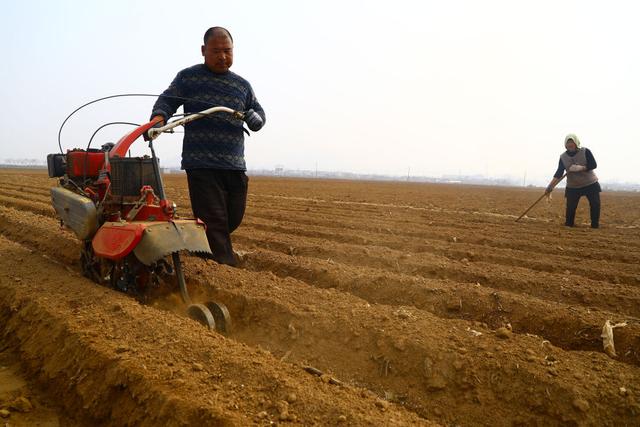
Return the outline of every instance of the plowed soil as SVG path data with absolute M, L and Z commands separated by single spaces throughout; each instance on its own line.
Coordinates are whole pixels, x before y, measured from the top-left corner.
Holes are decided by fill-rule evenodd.
M 233 235 L 235 248 L 243 255 L 240 267 L 231 268 L 183 254 L 184 270 L 194 299 L 223 301 L 232 313 L 233 329 L 224 337 L 183 316 L 184 308 L 175 294 L 142 305 L 131 297 L 95 284 L 79 274 L 79 243 L 71 232 L 61 228 L 49 201 L 49 188 L 57 183 L 42 171 L 0 171 L 0 363 L 11 375 L 12 391 L 0 395 L 0 410 L 5 409 L 9 425 L 206 425 L 640 425 L 640 194 L 603 192 L 602 229 L 589 229 L 586 199 L 581 202 L 575 228 L 562 227 L 564 202 L 560 191 L 550 203 L 543 202 L 518 223 L 513 220 L 539 196 L 541 190 L 419 184 L 251 178 L 247 212 L 242 226 Z M 191 216 L 185 176 L 166 175 L 166 191 L 184 217 Z M 614 329 L 615 356 L 604 353 L 601 332 L 606 320 L 627 325 Z M 27 398 L 34 407 L 23 413 L 11 406 L 19 396 Z

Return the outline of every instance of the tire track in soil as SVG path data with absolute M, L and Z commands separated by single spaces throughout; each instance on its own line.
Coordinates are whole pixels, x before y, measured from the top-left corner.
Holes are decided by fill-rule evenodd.
M 616 313 L 604 312 L 583 307 L 550 302 L 472 284 L 428 279 L 371 268 L 356 268 L 329 261 L 289 255 L 253 247 L 248 247 L 243 257 L 242 268 L 258 272 L 272 272 L 282 278 L 291 277 L 320 288 L 334 288 L 361 298 L 372 304 L 380 304 L 398 307 L 410 306 L 427 311 L 441 318 L 472 320 L 494 329 L 510 324 L 516 333 L 537 335 L 566 350 L 575 351 L 603 351 L 601 333 L 605 320 L 629 321 L 628 327 L 615 330 L 615 342 L 620 361 L 640 366 L 640 319 L 625 318 Z M 403 289 L 401 294 L 396 289 Z
M 329 425 L 339 423 L 341 418 L 351 424 L 394 425 L 433 425 L 396 405 L 391 405 L 362 390 L 351 387 L 338 387 L 303 372 L 300 367 L 280 361 L 264 350 L 248 347 L 209 331 L 190 320 L 138 304 L 128 297 L 69 274 L 61 267 L 43 258 L 37 253 L 0 238 L 1 268 L 0 277 L 0 315 L 2 330 L 10 345 L 20 353 L 29 374 L 47 388 L 47 394 L 84 425 L 225 425 L 268 424 L 273 421 L 292 421 L 307 425 Z M 8 270 L 8 265 L 23 265 L 21 269 Z
M 363 247 L 321 240 L 293 238 L 261 232 L 257 230 L 241 229 L 234 234 L 235 241 L 277 251 L 287 254 L 294 253 L 322 260 L 330 259 L 347 265 L 363 267 L 374 266 L 411 275 L 435 279 L 447 279 L 459 282 L 476 283 L 493 288 L 531 296 L 550 301 L 578 305 L 588 304 L 606 311 L 613 310 L 635 317 L 640 317 L 640 288 L 623 285 L 617 285 L 581 278 L 577 280 L 565 276 L 561 277 L 552 274 L 532 271 L 519 267 L 502 268 L 501 266 L 479 262 L 462 261 L 452 262 L 444 257 L 421 253 L 408 256 L 404 252 L 378 247 Z

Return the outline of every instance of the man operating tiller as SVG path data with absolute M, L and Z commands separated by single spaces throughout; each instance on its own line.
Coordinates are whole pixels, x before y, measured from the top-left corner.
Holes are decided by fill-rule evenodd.
M 165 124 L 182 104 L 185 113 L 196 113 L 214 105 L 228 107 L 234 110 L 244 112 L 244 120 L 226 113 L 213 115 L 188 123 L 185 127 L 182 154 L 182 169 L 186 170 L 192 209 L 195 216 L 205 222 L 207 238 L 212 252 L 212 259 L 222 264 L 236 265 L 237 261 L 232 248 L 230 234 L 240 225 L 245 211 L 248 181 L 244 156 L 244 135 L 243 120 L 251 131 L 259 131 L 263 126 L 266 119 L 264 111 L 258 102 L 249 82 L 229 70 L 233 62 L 233 39 L 229 31 L 221 27 L 212 27 L 206 31 L 201 49 L 205 62 L 188 68 L 179 72 L 171 84 L 162 94 L 153 106 L 152 119 L 160 124 Z

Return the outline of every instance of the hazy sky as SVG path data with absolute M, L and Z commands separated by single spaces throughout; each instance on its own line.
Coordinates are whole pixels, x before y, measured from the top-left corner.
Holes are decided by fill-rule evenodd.
M 235 39 L 235 62 L 232 69 L 250 81 L 267 114 L 267 127 L 245 140 L 248 168 L 318 169 L 387 174 L 440 176 L 449 173 L 526 176 L 532 181 L 548 181 L 555 170 L 565 134 L 574 132 L 596 157 L 601 181 L 640 181 L 640 129 L 637 118 L 640 107 L 639 3 L 616 1 L 352 1 L 190 1 L 186 2 L 142 1 L 26 1 L 4 2 L 0 35 L 3 41 L 0 91 L 3 122 L 0 161 L 9 158 L 45 158 L 47 153 L 57 151 L 57 133 L 60 123 L 76 106 L 95 98 L 118 93 L 161 93 L 180 69 L 203 61 L 200 52 L 204 30 L 217 24 L 229 28 Z M 73 117 L 63 131 L 63 148 L 85 147 L 94 129 L 107 121 L 147 121 L 153 98 L 123 98 L 92 106 Z M 179 165 L 181 136 L 161 136 L 155 145 L 164 165 Z M 95 145 L 114 140 L 130 129 L 116 126 L 99 133 Z

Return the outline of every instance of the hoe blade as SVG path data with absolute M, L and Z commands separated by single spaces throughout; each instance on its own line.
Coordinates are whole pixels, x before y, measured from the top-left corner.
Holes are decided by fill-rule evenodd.
M 150 265 L 159 260 L 172 253 L 184 250 L 192 252 L 201 252 L 211 254 L 205 231 L 204 226 L 192 220 L 177 220 L 173 222 L 161 222 L 147 223 L 140 241 L 138 245 L 134 248 L 134 252 L 137 258 L 145 265 Z

